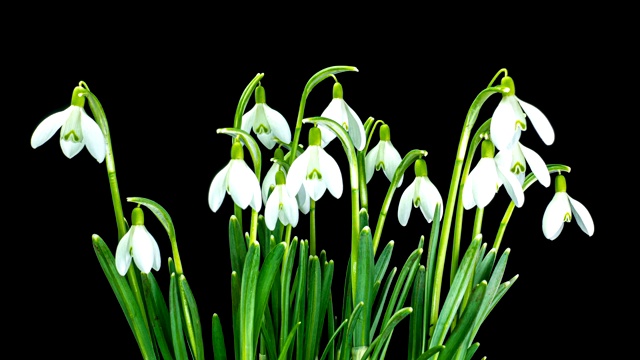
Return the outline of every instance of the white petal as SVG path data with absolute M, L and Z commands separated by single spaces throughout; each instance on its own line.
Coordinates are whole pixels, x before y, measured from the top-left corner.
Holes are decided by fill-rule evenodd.
M 510 169 L 501 168 L 496 165 L 496 172 L 499 178 L 503 183 L 509 195 L 514 203 L 517 207 L 521 207 L 524 202 L 524 192 L 521 184 L 515 175 L 508 170 Z
M 346 116 L 344 107 L 342 106 L 343 100 L 338 98 L 333 98 L 327 107 L 320 116 L 331 119 L 335 121 L 341 125 L 348 124 L 348 120 Z M 322 147 L 324 147 L 336 137 L 336 134 L 331 130 L 323 125 L 317 125 L 321 130 L 322 143 Z
M 564 224 L 565 215 L 571 212 L 571 210 L 567 194 L 566 192 L 556 192 L 554 196 L 548 205 L 543 215 L 542 228 L 544 234 L 549 240 L 553 240 L 559 236 Z
M 131 240 L 132 256 L 135 263 L 139 270 L 144 273 L 149 273 L 153 266 L 154 262 L 154 250 L 153 243 L 155 240 L 143 225 L 132 225 Z
M 80 152 L 84 146 L 84 144 L 82 143 L 78 143 L 64 140 L 61 136 L 60 143 L 60 145 L 62 150 L 65 155 L 66 156 L 70 159 L 72 158 Z
M 473 197 L 472 186 L 474 179 L 475 175 L 473 169 L 467 177 L 465 184 L 463 185 L 462 196 L 463 207 L 467 210 L 471 209 L 477 205 Z
M 213 212 L 216 212 L 222 204 L 224 197 L 226 193 L 226 182 L 228 171 L 230 167 L 231 163 L 228 163 L 223 169 L 218 172 L 214 178 L 210 187 L 208 199 L 209 205 Z
M 399 201 L 398 206 L 398 221 L 402 226 L 406 226 L 410 217 L 410 213 L 412 209 L 413 197 L 415 191 L 416 181 L 417 177 L 405 190 L 402 195 Z
M 45 142 L 51 138 L 60 128 L 68 118 L 72 108 L 70 107 L 62 111 L 55 113 L 49 116 L 42 121 L 36 128 L 31 138 L 31 145 L 34 149 L 40 146 Z
M 298 221 L 299 219 L 299 215 L 297 202 L 292 196 L 291 198 L 285 190 L 283 193 L 287 193 L 282 195 L 284 206 L 284 213 L 287 219 L 289 224 L 293 227 L 297 226 Z
M 255 173 L 253 177 L 256 181 L 252 181 L 253 184 L 251 188 L 247 189 L 247 191 L 252 192 L 252 198 L 250 204 L 253 210 L 258 211 L 256 212 L 260 211 L 262 204 L 261 191 L 260 187 L 259 182 L 255 176 Z
M 361 120 L 352 108 L 344 100 L 343 103 L 348 120 L 349 127 L 348 132 L 353 143 L 355 148 L 359 151 L 363 150 L 366 142 L 366 137 L 363 125 Z
M 275 186 L 276 182 L 276 174 L 280 167 L 277 163 L 273 163 L 266 174 L 263 180 L 262 187 L 262 198 L 265 205 L 266 205 L 268 199 L 270 187 Z M 283 168 L 283 173 L 284 171 L 286 175 L 286 173 Z
M 295 159 L 290 167 L 286 177 L 286 184 L 288 192 L 292 196 L 299 192 L 304 180 L 306 179 L 307 171 L 310 156 L 309 147 L 301 154 Z
M 242 130 L 248 133 L 250 133 L 252 129 L 253 125 L 255 121 L 257 107 L 256 103 L 249 111 L 242 116 L 242 120 L 241 129 Z
M 311 199 L 315 201 L 319 200 L 326 191 L 326 183 L 321 180 L 313 178 L 315 179 L 305 179 L 303 183 L 305 190 L 309 195 Z
M 340 198 L 343 190 L 342 175 L 339 167 L 336 161 L 323 149 L 319 146 L 318 151 L 320 169 L 319 169 L 322 175 L 322 179 L 328 189 L 332 195 L 336 198 Z
M 503 96 L 500 102 L 496 108 L 493 114 L 490 125 L 490 133 L 491 139 L 495 146 L 500 150 L 504 150 L 509 148 L 516 134 L 514 113 L 511 105 L 508 100 L 508 96 Z
M 157 243 L 154 238 L 153 244 L 152 242 L 153 248 L 153 264 L 152 268 L 157 271 L 160 269 L 161 265 L 161 256 L 159 247 Z
M 541 157 L 537 153 L 521 144 L 518 145 L 523 154 L 532 171 L 538 180 L 543 186 L 548 187 L 551 182 L 549 172 L 545 163 Z
M 118 243 L 116 251 L 115 260 L 116 269 L 121 276 L 125 276 L 130 266 L 132 258 L 130 252 L 130 240 L 131 228 L 129 230 Z
M 258 193 L 260 195 L 259 185 L 256 176 L 244 161 L 239 159 L 231 159 L 227 185 L 229 194 L 230 194 L 235 204 L 245 210 L 254 198 L 255 187 L 258 186 Z M 261 200 L 257 203 L 261 204 Z
M 301 187 L 299 191 L 296 195 L 296 201 L 298 205 L 298 207 L 303 214 L 308 214 L 310 210 L 310 198 L 306 193 L 304 187 Z
M 402 159 L 399 153 L 395 148 L 390 141 L 385 141 L 384 154 L 383 152 L 384 164 L 385 164 L 384 171 L 385 174 L 390 181 L 392 181 L 396 171 Z M 402 177 L 398 183 L 398 186 L 402 183 Z
M 291 131 L 287 122 L 283 115 L 277 111 L 264 104 L 263 107 L 264 107 L 265 115 L 270 126 L 271 127 L 272 135 L 277 138 L 281 141 L 285 143 L 291 143 Z
M 99 126 L 86 112 L 83 107 L 81 109 L 81 124 L 84 138 L 84 142 L 91 155 L 100 163 L 104 160 L 106 153 L 106 140 Z
M 491 158 L 481 158 L 472 172 L 475 172 L 472 184 L 471 182 L 473 196 L 474 200 L 479 208 L 483 208 L 487 206 L 494 197 L 497 189 L 498 176 L 494 160 Z
M 573 214 L 579 226 L 587 235 L 592 236 L 594 232 L 594 223 L 592 218 L 589 212 L 583 204 L 576 200 L 572 198 L 567 194 L 572 211 Z
M 428 177 L 421 177 L 421 183 L 419 189 L 420 195 L 420 207 L 424 217 L 429 223 L 433 221 L 436 205 L 436 204 L 440 203 L 442 207 L 442 198 L 439 192 L 435 186 Z M 440 219 L 441 221 L 443 212 L 441 210 L 440 215 Z
M 520 105 L 529 118 L 534 127 L 541 138 L 546 145 L 550 145 L 554 142 L 555 136 L 554 131 L 549 121 L 545 115 L 538 109 L 534 106 L 525 102 L 520 99 L 517 99 Z
M 365 157 L 365 168 L 366 182 L 369 183 L 375 171 L 375 168 L 378 161 L 378 153 L 382 146 L 382 140 L 368 152 Z
M 274 189 L 267 202 L 265 205 L 265 210 L 264 215 L 265 219 L 265 223 L 270 230 L 274 230 L 277 222 L 280 202 L 281 202 L 279 192 Z

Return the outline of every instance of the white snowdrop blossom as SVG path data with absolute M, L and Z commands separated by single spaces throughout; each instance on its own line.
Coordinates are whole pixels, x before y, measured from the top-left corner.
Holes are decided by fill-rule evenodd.
M 545 237 L 550 240 L 555 240 L 560 234 L 564 226 L 564 222 L 570 222 L 574 216 L 581 230 L 591 237 L 594 232 L 594 222 L 589 212 L 583 204 L 569 196 L 566 190 L 566 180 L 562 174 L 555 177 L 555 194 L 544 212 L 542 223 L 542 229 Z
M 398 208 L 398 217 L 399 223 L 403 226 L 407 225 L 412 207 L 419 208 L 426 220 L 430 223 L 433 221 L 436 205 L 440 204 L 441 208 L 440 215 L 440 221 L 443 215 L 442 206 L 443 203 L 441 195 L 435 186 L 430 180 L 427 175 L 427 171 L 426 162 L 422 159 L 417 159 L 414 166 L 416 176 L 414 180 L 404 191 L 399 201 Z
M 511 149 L 519 139 L 520 135 L 520 130 L 525 131 L 527 128 L 527 122 L 526 117 L 528 116 L 537 132 L 545 144 L 550 146 L 554 141 L 555 135 L 552 127 L 546 116 L 536 107 L 521 100 L 515 94 L 515 89 L 513 80 L 509 75 L 502 78 L 501 83 L 505 88 L 500 102 L 494 111 L 490 125 L 490 133 L 491 139 L 497 149 L 502 150 Z
M 276 182 L 276 174 L 278 171 L 282 171 L 286 177 L 287 172 L 285 168 L 274 162 L 265 175 L 262 185 L 262 195 L 264 203 L 266 206 L 269 195 L 269 191 L 273 188 L 275 188 Z M 310 209 L 310 199 L 305 190 L 304 187 L 300 187 L 300 191 L 296 194 L 296 198 L 299 210 L 304 214 L 308 213 Z M 274 158 L 277 158 L 284 161 L 284 157 L 282 149 L 278 147 L 275 152 Z
M 292 197 L 289 194 L 285 184 L 285 174 L 281 171 L 277 171 L 276 176 L 276 184 L 265 206 L 265 222 L 268 228 L 273 231 L 274 231 L 278 218 L 283 225 L 287 225 L 291 224 L 292 228 L 296 226 L 299 218 L 297 201 Z
M 542 158 L 534 151 L 524 146 L 519 141 L 510 149 L 499 151 L 495 158 L 496 163 L 502 168 L 508 168 L 517 178 L 521 185 L 524 183 L 527 168 L 526 165 L 528 163 L 537 179 L 543 186 L 548 187 L 551 181 L 549 173 L 546 165 Z
M 268 106 L 265 101 L 265 92 L 263 87 L 259 85 L 255 91 L 255 104 L 253 108 L 243 115 L 241 129 L 248 132 L 252 129 L 266 148 L 272 149 L 276 143 L 276 138 L 284 143 L 291 143 L 291 132 L 287 122 L 283 115 Z
M 336 198 L 340 198 L 343 190 L 342 177 L 340 170 L 336 161 L 320 146 L 321 140 L 321 130 L 317 127 L 312 127 L 309 132 L 309 145 L 305 151 L 293 161 L 286 178 L 286 184 L 289 194 L 297 194 L 303 185 L 309 197 L 315 201 L 319 200 L 327 189 Z
M 116 269 L 121 276 L 125 276 L 133 259 L 136 266 L 142 273 L 149 273 L 152 268 L 157 271 L 160 269 L 161 263 L 160 251 L 157 243 L 153 236 L 150 234 L 144 225 L 144 215 L 143 210 L 139 207 L 135 207 L 132 213 L 132 225 L 119 242 L 116 250 L 115 261 Z
M 365 158 L 365 164 L 366 182 L 368 183 L 371 179 L 375 171 L 383 170 L 387 178 L 392 181 L 396 170 L 402 160 L 401 156 L 390 141 L 390 130 L 388 125 L 382 124 L 379 132 L 380 140 L 378 144 L 368 152 Z M 397 184 L 398 188 L 402 183 L 403 177 L 401 177 Z
M 260 211 L 262 203 L 260 184 L 255 174 L 244 161 L 244 156 L 242 144 L 238 141 L 233 143 L 231 151 L 231 159 L 227 165 L 221 170 L 215 176 L 210 187 L 208 198 L 209 205 L 213 212 L 217 211 L 221 205 L 226 192 L 231 196 L 235 204 L 245 210 L 249 204 L 256 211 Z
M 501 185 L 504 184 L 509 195 L 517 207 L 521 207 L 524 202 L 524 192 L 520 183 L 516 177 L 508 168 L 500 166 L 495 160 L 493 156 L 495 150 L 494 146 L 490 140 L 484 140 L 482 143 L 482 157 L 474 169 L 469 174 L 463 187 L 462 198 L 464 208 L 468 210 L 476 206 L 483 208 L 487 206 L 494 197 Z
M 84 109 L 85 98 L 81 92 L 85 90 L 81 87 L 75 87 L 70 106 L 64 110 L 53 114 L 44 119 L 37 127 L 31 137 L 31 145 L 34 149 L 42 145 L 48 140 L 60 129 L 60 146 L 65 156 L 71 158 L 78 154 L 85 146 L 91 155 L 100 163 L 104 160 L 106 153 L 106 140 L 98 124 L 88 115 Z
M 335 121 L 342 126 L 348 133 L 352 141 L 355 148 L 360 151 L 363 150 L 366 143 L 366 137 L 362 121 L 352 108 L 347 104 L 343 98 L 343 90 L 341 84 L 336 82 L 333 87 L 333 96 L 332 100 L 325 110 L 322 112 L 321 116 Z M 337 135 L 327 127 L 321 124 L 317 126 L 321 129 L 322 135 L 322 148 L 326 147 Z

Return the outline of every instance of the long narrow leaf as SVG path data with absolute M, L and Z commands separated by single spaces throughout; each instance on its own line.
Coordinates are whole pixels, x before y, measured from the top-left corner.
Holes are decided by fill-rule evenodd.
M 306 317 L 305 328 L 306 326 L 305 341 L 305 349 L 304 359 L 309 360 L 314 360 L 316 357 L 315 348 L 316 338 L 321 336 L 319 335 L 318 330 L 321 314 L 320 313 L 321 301 L 320 299 L 321 295 L 322 283 L 320 266 L 318 257 L 313 255 L 309 257 L 308 272 L 308 289 Z
M 422 353 L 423 343 L 422 345 L 423 335 L 422 333 L 424 328 L 423 323 L 424 319 L 423 315 L 424 307 L 424 298 L 425 292 L 424 288 L 425 284 L 425 273 L 426 271 L 424 266 L 420 266 L 417 273 L 412 292 L 411 306 L 414 310 L 409 320 L 409 340 L 408 351 L 409 355 L 408 359 L 415 359 Z
M 143 273 L 141 277 L 146 306 L 157 344 L 163 359 L 169 360 L 173 360 L 173 352 L 170 344 L 171 338 L 166 334 L 170 334 L 170 322 L 164 323 L 161 315 L 158 315 L 164 311 L 168 313 L 164 301 L 161 302 L 154 298 L 152 280 L 150 280 L 151 273 L 147 274 Z
M 241 339 L 239 360 L 253 360 L 256 349 L 256 345 L 253 340 L 254 331 L 255 296 L 256 286 L 259 273 L 260 251 L 260 244 L 254 241 L 249 247 L 245 261 L 241 283 L 240 308 L 240 335 Z
M 378 352 L 382 350 L 382 346 L 387 339 L 392 333 L 394 328 L 407 316 L 412 313 L 413 309 L 409 307 L 406 307 L 399 310 L 395 313 L 391 317 L 381 333 L 371 344 L 361 358 L 366 359 L 374 351 Z
M 187 323 L 190 342 L 192 351 L 195 355 L 196 360 L 204 360 L 204 347 L 202 333 L 202 326 L 195 298 L 189 286 L 184 274 L 179 277 L 180 293 L 183 303 L 183 315 L 185 319 L 188 319 Z
M 227 360 L 226 350 L 223 331 L 219 317 L 215 312 L 212 318 L 212 339 L 214 355 L 214 360 Z
M 254 329 L 254 335 L 253 342 L 257 343 L 260 330 L 260 324 L 267 306 L 272 286 L 274 282 L 283 257 L 286 246 L 286 243 L 280 242 L 267 256 L 260 270 L 257 282 L 255 300 Z
M 170 286 L 169 301 L 171 329 L 172 334 L 173 346 L 176 360 L 187 360 L 188 358 L 182 325 L 181 310 L 181 304 L 178 293 L 179 293 L 177 281 L 176 277 L 176 273 L 171 273 Z

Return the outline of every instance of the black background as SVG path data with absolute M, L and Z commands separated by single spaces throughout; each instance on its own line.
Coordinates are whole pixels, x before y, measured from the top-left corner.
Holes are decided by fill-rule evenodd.
M 544 111 L 555 129 L 556 143 L 546 147 L 531 126 L 522 136 L 522 143 L 535 150 L 548 163 L 564 163 L 573 169 L 567 177 L 568 193 L 588 208 L 595 222 L 595 234 L 588 238 L 574 222 L 567 224 L 558 240 L 548 241 L 541 231 L 542 215 L 554 192 L 537 184 L 527 190 L 524 208 L 515 210 L 501 246 L 512 250 L 505 277 L 520 276 L 480 330 L 478 355 L 496 359 L 528 358 L 534 354 L 548 359 L 589 358 L 611 353 L 604 329 L 613 316 L 606 302 L 616 297 L 607 263 L 613 253 L 606 227 L 610 193 L 604 181 L 602 151 L 594 149 L 594 139 L 610 141 L 606 131 L 608 102 L 599 97 L 607 65 L 595 59 L 605 48 L 591 33 L 567 28 L 549 35 L 536 34 L 505 39 L 499 31 L 482 37 L 480 29 L 466 29 L 461 37 L 445 31 L 431 32 L 418 26 L 391 34 L 385 24 L 374 26 L 362 20 L 353 32 L 326 31 L 326 35 L 309 38 L 299 25 L 268 35 L 258 25 L 249 36 L 230 39 L 234 29 L 199 20 L 185 27 L 157 20 L 141 26 L 130 20 L 126 30 L 113 21 L 113 32 L 101 31 L 99 24 L 80 26 L 62 36 L 42 29 L 37 39 L 15 42 L 5 101 L 12 114 L 5 121 L 17 127 L 6 136 L 15 142 L 6 156 L 11 186 L 7 195 L 19 206 L 5 205 L 14 214 L 6 226 L 19 229 L 7 239 L 10 314 L 15 320 L 12 341 L 30 343 L 23 351 L 81 359 L 139 358 L 136 342 L 93 252 L 90 235 L 99 234 L 115 252 L 117 236 L 105 164 L 98 164 L 85 149 L 70 161 L 61 153 L 57 134 L 37 150 L 29 146 L 30 135 L 43 118 L 68 106 L 73 88 L 83 79 L 101 102 L 109 121 L 121 195 L 146 197 L 160 203 L 173 218 L 185 274 L 197 300 L 203 321 L 207 358 L 211 358 L 210 316 L 219 314 L 230 340 L 230 268 L 226 226 L 233 207 L 228 195 L 217 214 L 209 209 L 206 198 L 212 178 L 229 160 L 229 137 L 215 133 L 218 128 L 231 126 L 241 92 L 257 73 L 263 73 L 268 105 L 282 113 L 293 128 L 303 88 L 313 74 L 332 65 L 352 65 L 360 72 L 338 74 L 347 102 L 363 120 L 371 116 L 389 123 L 393 143 L 402 155 L 413 149 L 424 149 L 430 177 L 445 199 L 464 118 L 472 101 L 502 67 L 515 81 L 517 96 Z M 334 199 L 328 191 L 317 204 L 318 244 L 335 261 L 334 292 L 340 294 L 349 248 L 349 201 L 346 181 L 342 198 Z M 411 170 L 391 203 L 381 246 L 394 239 L 393 265 L 400 268 L 422 235 L 428 236 L 431 227 L 415 208 L 406 227 L 397 225 L 397 200 L 413 178 Z M 163 228 L 148 211 L 145 223 L 160 245 L 163 263 L 156 277 L 167 290 L 170 244 Z M 503 189 L 485 210 L 484 233 L 491 243 L 509 200 Z M 331 80 L 318 85 L 309 96 L 304 116 L 318 116 L 331 99 Z M 375 219 L 388 185 L 386 178 L 378 172 L 370 183 L 371 219 Z M 388 358 L 405 358 L 407 320 L 395 334 Z M 340 164 L 347 182 L 346 158 L 338 141 L 326 148 Z M 500 99 L 495 95 L 484 105 L 477 122 L 487 120 Z M 292 234 L 307 238 L 305 217 Z M 133 205 L 124 201 L 124 212 L 129 220 Z M 306 145 L 306 124 L 300 142 Z M 464 212 L 468 223 L 474 212 Z

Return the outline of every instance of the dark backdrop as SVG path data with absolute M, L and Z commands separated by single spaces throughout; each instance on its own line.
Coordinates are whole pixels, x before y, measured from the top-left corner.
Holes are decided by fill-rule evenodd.
M 172 30 L 134 29 L 126 36 L 48 38 L 45 30 L 42 43 L 17 44 L 29 55 L 13 57 L 5 106 L 15 111 L 6 121 L 18 127 L 7 135 L 16 142 L 7 154 L 9 174 L 17 174 L 18 181 L 8 190 L 19 206 L 9 226 L 19 228 L 6 240 L 11 268 L 5 270 L 12 281 L 8 301 L 18 306 L 15 339 L 31 341 L 27 352 L 52 354 L 71 359 L 139 358 L 137 345 L 91 247 L 91 234 L 99 234 L 115 252 L 116 231 L 105 164 L 98 164 L 85 149 L 70 161 L 60 151 L 57 135 L 38 149 L 29 147 L 30 135 L 43 118 L 68 106 L 73 87 L 83 79 L 104 106 L 111 131 L 121 197 L 142 196 L 160 203 L 173 217 L 185 273 L 200 307 L 208 358 L 212 358 L 209 323 L 214 312 L 219 314 L 230 341 L 230 266 L 226 231 L 233 204 L 227 195 L 217 214 L 208 209 L 207 196 L 212 177 L 229 161 L 229 137 L 216 134 L 216 128 L 230 127 L 240 95 L 251 79 L 262 71 L 268 105 L 281 112 L 293 127 L 304 85 L 318 70 L 335 65 L 355 65 L 360 72 L 339 74 L 345 99 L 364 121 L 369 116 L 390 123 L 393 143 L 402 155 L 415 148 L 427 150 L 428 175 L 446 198 L 460 132 L 471 102 L 501 68 L 506 68 L 515 81 L 518 96 L 542 110 L 554 126 L 556 142 L 545 147 L 531 125 L 521 138 L 548 163 L 562 163 L 573 167 L 567 178 L 569 194 L 589 208 L 596 225 L 594 237 L 588 237 L 572 221 L 555 242 L 545 239 L 541 230 L 542 215 L 554 192 L 537 184 L 527 190 L 524 208 L 515 210 L 501 246 L 512 250 L 505 277 L 520 276 L 480 330 L 478 354 L 494 359 L 526 358 L 534 354 L 550 359 L 582 358 L 606 353 L 603 348 L 589 345 L 601 335 L 603 297 L 593 280 L 604 277 L 602 261 L 607 257 L 603 176 L 597 171 L 592 140 L 600 131 L 588 125 L 603 120 L 605 104 L 594 97 L 593 83 L 600 73 L 588 40 L 550 43 L 558 37 L 531 36 L 527 48 L 500 39 L 474 40 L 480 46 L 471 48 L 465 38 L 442 42 L 418 31 L 412 33 L 411 46 L 382 36 L 363 39 L 360 32 L 342 42 L 331 35 L 325 42 L 301 42 L 286 48 L 291 31 L 264 40 L 259 36 L 232 44 L 216 41 L 225 34 L 193 25 L 177 34 Z M 337 267 L 333 284 L 339 297 L 349 250 L 348 185 L 345 181 L 345 192 L 339 200 L 326 193 L 318 203 L 318 249 L 325 249 Z M 406 227 L 397 225 L 397 200 L 413 178 L 411 169 L 392 201 L 381 246 L 394 239 L 396 246 L 391 263 L 400 268 L 422 235 L 429 236 L 430 226 L 415 208 Z M 156 276 L 166 291 L 168 275 L 166 260 L 171 251 L 167 235 L 151 213 L 147 212 L 146 224 L 159 243 L 164 264 Z M 502 189 L 486 210 L 484 232 L 492 240 L 509 198 Z M 331 80 L 318 84 L 309 97 L 304 116 L 318 116 L 331 99 Z M 389 183 L 380 172 L 370 182 L 371 213 L 374 220 Z M 407 318 L 395 334 L 389 358 L 405 358 Z M 347 181 L 346 159 L 337 140 L 326 148 L 339 161 Z M 495 95 L 484 106 L 477 122 L 487 120 L 499 100 Z M 306 216 L 292 234 L 307 238 Z M 128 219 L 133 206 L 125 201 L 124 210 Z M 300 142 L 306 145 L 306 124 Z M 474 212 L 465 212 L 468 222 Z

